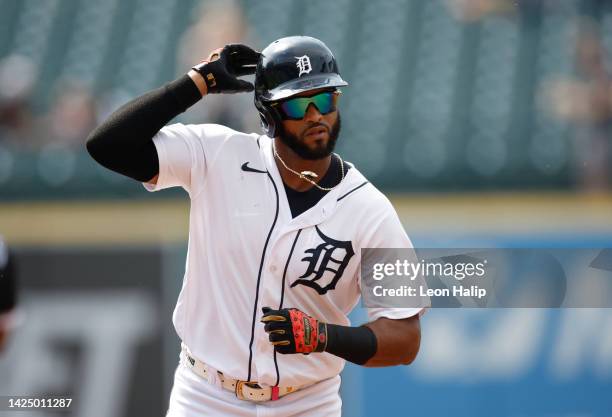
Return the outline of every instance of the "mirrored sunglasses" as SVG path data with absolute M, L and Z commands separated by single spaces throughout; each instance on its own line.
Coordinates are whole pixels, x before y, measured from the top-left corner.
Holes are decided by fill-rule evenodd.
M 333 91 L 325 91 L 309 97 L 297 97 L 274 103 L 272 105 L 278 109 L 281 116 L 284 120 L 301 120 L 305 115 L 310 104 L 313 104 L 319 112 L 323 115 L 327 114 L 336 110 L 336 106 L 338 98 L 341 92 L 338 90 Z

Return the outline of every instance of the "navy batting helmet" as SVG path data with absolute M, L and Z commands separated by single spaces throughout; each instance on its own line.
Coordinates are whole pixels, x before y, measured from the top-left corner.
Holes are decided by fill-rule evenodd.
M 273 102 L 282 100 L 303 92 L 320 88 L 345 86 L 349 84 L 341 78 L 336 60 L 329 48 L 320 40 L 306 36 L 293 36 L 279 39 L 272 43 L 263 50 L 256 68 L 255 79 L 255 105 L 260 114 L 263 131 L 270 137 L 274 137 L 277 127 L 281 120 L 276 110 L 269 105 Z

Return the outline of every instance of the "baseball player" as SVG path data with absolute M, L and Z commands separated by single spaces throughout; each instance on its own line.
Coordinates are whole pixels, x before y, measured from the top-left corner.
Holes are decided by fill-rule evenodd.
M 412 363 L 419 349 L 421 308 L 370 308 L 368 324 L 352 327 L 347 316 L 360 299 L 360 249 L 371 247 L 412 248 L 391 203 L 351 164 L 332 151 L 340 135 L 339 88 L 348 85 L 341 77 L 333 54 L 322 41 L 309 37 L 299 36 L 278 39 L 259 53 L 244 45 L 232 44 L 219 49 L 185 75 L 124 105 L 92 132 L 87 143 L 88 152 L 103 166 L 144 183 L 146 190 L 155 191 L 178 186 L 186 189 L 191 201 L 189 243 L 184 280 L 172 320 L 183 345 L 167 416 L 340 416 L 339 375 L 346 360 L 365 366 L 388 366 Z M 264 134 L 238 132 L 224 126 L 212 124 L 190 125 L 166 124 L 205 96 L 218 94 L 253 92 L 255 105 L 261 117 Z M 254 85 L 238 77 L 255 73 Z
M 9 251 L 0 236 L 0 353 L 7 344 L 9 333 L 14 323 L 14 312 L 16 304 L 16 298 L 15 277 L 13 263 L 9 255 Z

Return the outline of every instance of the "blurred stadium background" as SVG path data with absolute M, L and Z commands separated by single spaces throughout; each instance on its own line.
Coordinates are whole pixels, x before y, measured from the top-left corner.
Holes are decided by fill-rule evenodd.
M 351 83 L 342 96 L 343 129 L 338 151 L 357 165 L 374 183 L 389 194 L 416 246 L 462 247 L 612 247 L 612 141 L 612 3 L 604 0 L 325 0 L 233 1 L 161 0 L 0 0 L 0 232 L 16 253 L 22 322 L 0 362 L 0 395 L 69 394 L 76 398 L 72 416 L 164 415 L 179 347 L 169 318 L 182 280 L 187 233 L 188 197 L 178 190 L 149 196 L 140 185 L 98 168 L 85 152 L 84 141 L 89 131 L 122 103 L 185 72 L 215 47 L 242 40 L 259 49 L 284 35 L 305 34 L 321 38 L 336 53 L 343 76 Z M 349 365 L 343 375 L 344 415 L 575 416 L 612 416 L 612 313 L 609 309 L 539 310 L 431 310 L 423 319 L 422 353 L 413 366 L 372 370 Z M 258 131 L 257 119 L 250 95 L 206 99 L 179 119 L 185 122 L 219 122 L 241 130 Z M 359 309 L 352 315 L 355 322 L 364 322 L 366 313 Z

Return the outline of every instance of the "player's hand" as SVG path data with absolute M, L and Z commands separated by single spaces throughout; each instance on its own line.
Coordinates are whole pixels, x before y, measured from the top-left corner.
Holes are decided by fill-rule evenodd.
M 254 90 L 253 84 L 247 81 L 238 79 L 237 77 L 252 74 L 254 73 L 260 54 L 246 45 L 238 44 L 229 44 L 223 48 L 212 52 L 208 59 L 191 68 L 196 71 L 203 77 L 207 87 L 207 93 L 230 93 L 249 92 Z
M 263 316 L 260 322 L 265 323 L 265 331 L 268 333 L 270 342 L 274 345 L 276 351 L 283 354 L 299 353 L 308 354 L 312 352 L 324 352 L 327 342 L 327 328 L 326 323 L 321 322 L 299 310 L 294 308 L 277 310 L 273 310 L 268 307 L 263 307 Z

